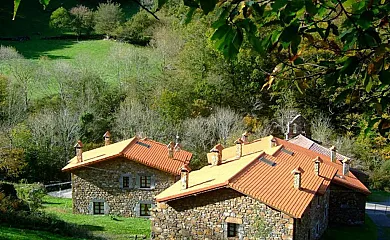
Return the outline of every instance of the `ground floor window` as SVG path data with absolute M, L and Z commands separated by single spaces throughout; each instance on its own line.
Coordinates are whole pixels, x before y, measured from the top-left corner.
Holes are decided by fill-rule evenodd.
M 93 214 L 99 215 L 104 214 L 104 202 L 93 202 Z
M 230 237 L 234 237 L 238 236 L 238 232 L 239 224 L 233 223 L 227 223 L 227 236 Z
M 150 216 L 150 214 L 151 204 L 141 203 L 140 204 L 140 216 Z

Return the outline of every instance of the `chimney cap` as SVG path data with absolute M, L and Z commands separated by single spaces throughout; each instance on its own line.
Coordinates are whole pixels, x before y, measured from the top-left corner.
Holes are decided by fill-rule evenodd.
M 334 145 L 330 147 L 331 152 L 332 151 L 336 151 L 337 149 Z
M 245 142 L 240 138 L 237 139 L 233 142 L 236 144 L 241 144 Z
M 322 160 L 318 155 L 314 160 L 313 158 L 313 162 L 317 163 L 321 163 L 322 161 Z
M 346 164 L 350 163 L 351 159 L 346 157 L 347 158 L 345 158 L 341 161 L 344 163 L 348 163 Z
M 105 131 L 107 132 L 102 136 L 106 138 L 107 138 L 111 137 L 111 133 L 109 131 Z
M 219 143 L 213 147 L 210 151 L 211 152 L 219 152 L 223 150 L 225 148 Z
M 182 165 L 181 169 L 180 167 L 181 172 L 190 172 L 190 170 L 191 170 L 187 164 L 183 164 L 185 165 Z
M 82 148 L 83 146 L 82 142 L 80 141 L 82 140 L 78 140 L 76 144 L 75 143 L 74 148 Z
M 295 174 L 299 174 L 303 173 L 303 169 L 299 167 L 296 168 L 290 173 Z
M 172 149 L 172 151 L 174 147 L 174 143 L 172 141 L 168 143 L 167 147 L 168 149 Z

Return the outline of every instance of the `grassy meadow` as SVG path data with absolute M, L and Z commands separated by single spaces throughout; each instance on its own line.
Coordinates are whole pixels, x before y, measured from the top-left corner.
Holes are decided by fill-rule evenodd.
M 48 213 L 54 214 L 59 218 L 67 222 L 76 224 L 85 228 L 91 232 L 96 236 L 111 239 L 129 239 L 130 236 L 139 235 L 150 236 L 150 222 L 148 219 L 136 218 L 127 218 L 115 216 L 104 216 L 82 215 L 72 213 L 72 199 L 58 198 L 47 196 L 44 199 L 43 210 Z

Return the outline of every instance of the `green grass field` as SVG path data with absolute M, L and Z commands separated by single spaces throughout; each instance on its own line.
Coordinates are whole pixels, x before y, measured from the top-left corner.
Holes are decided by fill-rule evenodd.
M 373 240 L 377 239 L 377 228 L 373 221 L 366 215 L 365 222 L 366 223 L 362 226 L 332 226 L 328 228 L 322 237 L 321 240 L 344 240 L 348 239 L 359 240 Z
M 0 29 L 0 37 L 28 36 L 32 39 L 37 39 L 43 36 L 51 36 L 61 34 L 57 30 L 51 29 L 49 25 L 50 16 L 53 11 L 62 6 L 67 9 L 69 9 L 79 4 L 82 4 L 92 9 L 96 9 L 97 5 L 97 1 L 89 0 L 80 1 L 76 0 L 51 0 L 50 3 L 45 10 L 38 0 L 29 0 L 27 1 L 21 1 L 16 18 L 12 21 L 13 9 L 13 1 L 8 1 L 0 6 L 0 20 L 1 24 Z M 126 0 L 120 0 L 121 5 L 125 14 L 126 18 L 130 18 L 135 13 L 139 10 L 139 6 L 132 1 Z
M 370 202 L 379 202 L 390 201 L 390 192 L 382 191 L 378 191 L 372 190 L 370 195 L 368 197 L 367 201 Z
M 11 228 L 3 226 L 0 226 L 0 239 L 7 240 L 78 240 L 78 238 L 73 238 L 65 237 L 58 235 L 42 231 L 38 231 L 22 229 Z
M 88 215 L 72 214 L 72 200 L 70 199 L 58 198 L 47 196 L 44 199 L 44 206 L 43 210 L 47 212 L 55 215 L 59 218 L 67 222 L 73 223 L 86 228 L 96 236 L 104 237 L 104 238 L 120 240 L 121 239 L 129 239 L 130 236 L 139 235 L 150 236 L 150 222 L 148 219 L 136 218 L 129 218 L 114 216 L 98 216 Z

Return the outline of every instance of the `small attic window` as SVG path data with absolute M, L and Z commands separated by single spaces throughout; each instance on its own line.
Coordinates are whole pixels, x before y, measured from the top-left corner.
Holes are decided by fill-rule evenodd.
M 282 148 L 281 151 L 292 156 L 294 155 L 294 152 L 288 150 L 284 148 Z
M 144 147 L 148 148 L 152 147 L 150 145 L 142 142 L 137 141 L 136 144 L 140 145 Z
M 276 165 L 276 162 L 270 160 L 264 157 L 260 157 L 262 158 L 259 158 L 259 162 L 260 161 L 267 164 L 268 165 L 272 166 L 272 167 Z

